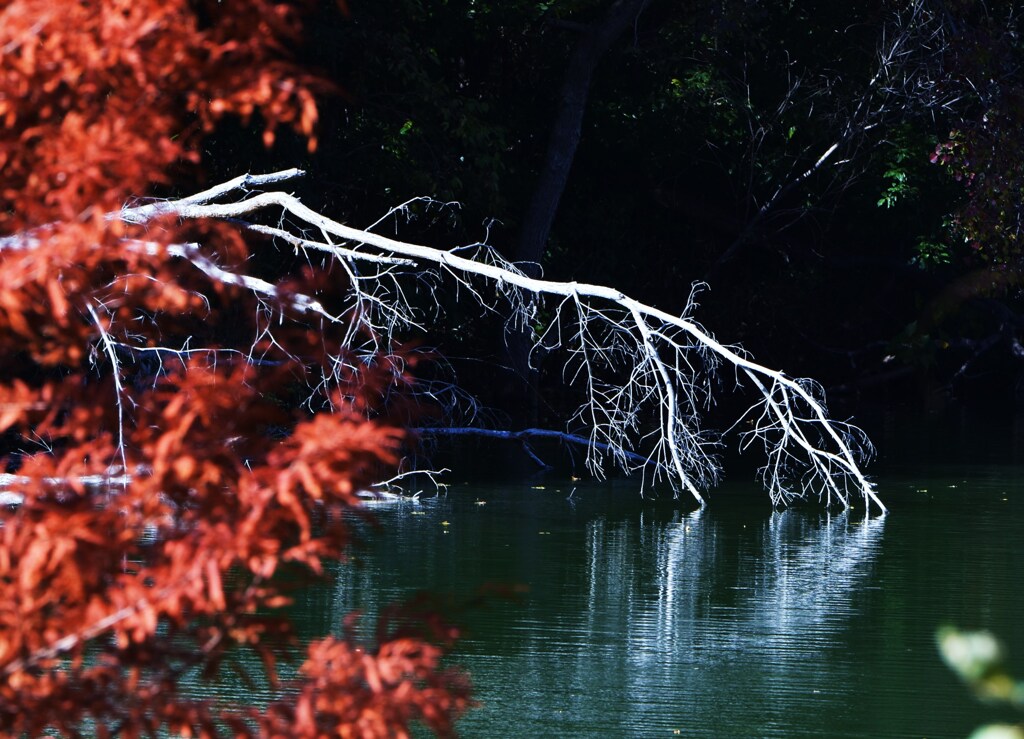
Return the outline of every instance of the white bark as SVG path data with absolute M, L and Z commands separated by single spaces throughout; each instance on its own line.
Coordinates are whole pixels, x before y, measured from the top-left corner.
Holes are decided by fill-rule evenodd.
M 339 315 L 329 314 L 313 296 L 279 295 L 273 284 L 221 269 L 191 245 L 177 245 L 174 253 L 189 260 L 212 279 L 252 289 L 264 301 L 274 301 L 349 326 L 348 338 L 374 337 L 366 351 L 378 349 L 402 332 L 428 325 L 429 316 L 410 299 L 410 291 L 426 285 L 431 290 L 445 287 L 466 293 L 486 310 L 507 312 L 509 322 L 520 327 L 533 324 L 541 301 L 552 301 L 554 315 L 536 345 L 567 352 L 566 378 L 584 385 L 585 401 L 570 422 L 586 429 L 588 468 L 600 476 L 608 458 L 628 472 L 642 470 L 655 478 L 669 477 L 676 490 L 685 489 L 703 505 L 701 491 L 716 482 L 720 471 L 715 452 L 721 441 L 701 427 L 701 414 L 713 401 L 713 380 L 730 367 L 739 387 L 748 380 L 756 400 L 740 421 L 752 424 L 741 436 L 743 449 L 760 442 L 768 457 L 760 474 L 775 505 L 816 494 L 828 506 L 850 506 L 852 497 L 861 497 L 866 507 L 887 510 L 859 466 L 874 451 L 862 431 L 847 423 L 829 419 L 819 385 L 757 364 L 740 350 L 720 343 L 689 316 L 694 308 L 692 298 L 680 316 L 656 309 L 607 286 L 531 278 L 483 244 L 474 245 L 471 257 L 462 249 L 447 251 L 400 241 L 338 223 L 309 208 L 292 195 L 275 190 L 253 194 L 250 190 L 302 175 L 295 169 L 261 176 L 243 176 L 187 198 L 124 208 L 109 217 L 140 225 L 158 217 L 233 219 L 302 251 L 329 255 L 347 271 L 350 309 Z M 644 426 L 648 415 L 657 419 L 655 429 Z M 25 247 L 9 238 L 3 248 Z M 126 242 L 127 248 L 146 248 L 138 242 Z

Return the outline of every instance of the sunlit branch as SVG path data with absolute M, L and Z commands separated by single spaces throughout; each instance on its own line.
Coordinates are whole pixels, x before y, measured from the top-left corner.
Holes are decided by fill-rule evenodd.
M 390 343 L 400 332 L 425 326 L 426 315 L 410 301 L 409 287 L 418 283 L 436 291 L 449 279 L 455 291 L 477 302 L 484 310 L 505 314 L 511 327 L 533 326 L 543 299 L 556 299 L 553 316 L 536 341 L 535 349 L 566 352 L 566 378 L 582 385 L 586 399 L 571 420 L 587 427 L 587 466 L 601 476 L 606 456 L 624 470 L 650 472 L 653 479 L 668 477 L 677 489 L 685 489 L 702 504 L 699 488 L 717 482 L 719 436 L 703 431 L 699 419 L 713 401 L 712 381 L 721 366 L 732 366 L 739 386 L 745 377 L 759 397 L 746 417 L 754 422 L 743 443 L 745 449 L 754 439 L 763 445 L 768 460 L 761 475 L 775 504 L 816 494 L 829 505 L 849 506 L 851 494 L 860 495 L 866 504 L 887 510 L 858 466 L 873 453 L 870 443 L 858 428 L 829 419 L 819 386 L 755 363 L 739 350 L 723 345 L 688 316 L 695 307 L 692 297 L 681 316 L 656 309 L 607 286 L 532 278 L 482 244 L 468 257 L 463 249 L 447 251 L 403 242 L 338 223 L 303 205 L 294 195 L 278 191 L 251 193 L 251 189 L 301 175 L 297 169 L 265 175 L 241 177 L 187 198 L 122 209 L 116 216 L 136 225 L 167 214 L 183 219 L 233 219 L 300 249 L 329 254 L 346 268 L 350 283 L 344 287 L 355 309 L 344 317 L 365 330 L 377 348 Z M 182 255 L 212 278 L 249 288 L 264 297 L 279 297 L 274 286 L 222 270 L 197 252 L 182 248 Z M 312 297 L 291 295 L 292 305 L 340 321 L 340 316 L 327 316 Z M 271 228 L 257 221 L 276 212 L 286 214 Z M 214 201 L 242 193 L 246 197 L 226 202 Z M 658 419 L 656 429 L 644 426 L 650 417 Z
M 124 407 L 126 395 L 121 376 L 121 367 L 116 354 L 115 343 L 106 329 L 92 304 L 88 304 L 87 309 L 91 318 L 99 333 L 103 348 L 111 364 L 111 369 L 115 390 L 115 399 L 118 419 L 117 438 L 117 451 L 121 461 L 121 469 L 124 470 L 128 468 L 126 453 Z

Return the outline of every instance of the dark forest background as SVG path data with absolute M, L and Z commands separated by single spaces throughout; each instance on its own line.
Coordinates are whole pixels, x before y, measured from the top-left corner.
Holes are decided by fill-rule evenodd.
M 486 240 L 512 259 L 538 261 L 549 278 L 609 284 L 668 311 L 683 311 L 694 282 L 707 282 L 696 317 L 723 341 L 740 344 L 766 365 L 819 379 L 842 407 L 901 407 L 916 411 L 968 406 L 986 413 L 1007 413 L 1024 407 L 1021 211 L 1024 111 L 1018 2 L 911 0 L 758 2 L 754 0 L 578 0 L 563 2 L 444 0 L 349 1 L 346 12 L 327 2 L 314 15 L 298 58 L 331 78 L 339 92 L 323 101 L 319 149 L 310 156 L 301 141 L 281 137 L 269 155 L 261 146 L 258 125 L 222 129 L 206 146 L 209 178 L 297 165 L 310 170 L 304 202 L 364 228 L 410 197 L 431 196 L 409 207 L 414 220 L 400 219 L 399 237 L 445 248 Z M 483 352 L 488 360 L 459 367 L 460 378 L 488 397 L 516 392 L 500 324 L 455 310 L 429 339 L 454 360 Z M 554 415 L 560 403 L 552 392 L 538 411 Z M 546 232 L 541 213 L 545 208 L 555 216 Z M 573 113 L 582 114 L 574 150 Z

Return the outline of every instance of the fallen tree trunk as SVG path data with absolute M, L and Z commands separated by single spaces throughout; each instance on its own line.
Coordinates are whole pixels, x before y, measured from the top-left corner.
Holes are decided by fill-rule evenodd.
M 535 322 L 545 300 L 551 315 L 535 346 L 565 352 L 564 379 L 583 390 L 585 400 L 568 422 L 565 438 L 587 439 L 586 463 L 600 477 L 609 461 L 628 473 L 641 472 L 645 482 L 667 479 L 676 491 L 685 490 L 703 506 L 703 491 L 719 480 L 721 435 L 703 429 L 702 413 L 713 401 L 713 386 L 724 371 L 733 373 L 736 385 L 753 391 L 752 406 L 732 425 L 749 424 L 739 436 L 741 450 L 761 444 L 767 457 L 759 474 L 776 506 L 815 495 L 827 506 L 849 506 L 856 497 L 884 512 L 886 508 L 860 467 L 874 452 L 870 442 L 858 427 L 829 418 L 819 384 L 757 364 L 740 349 L 722 344 L 690 317 L 695 307 L 692 294 L 683 312 L 677 315 L 649 306 L 608 286 L 531 278 L 484 243 L 447 251 L 403 242 L 340 224 L 303 205 L 295 196 L 279 191 L 252 191 L 303 175 L 299 169 L 258 176 L 245 175 L 187 198 L 124 208 L 108 217 L 139 225 L 172 215 L 180 219 L 228 219 L 307 253 L 330 256 L 348 275 L 346 308 L 331 313 L 315 296 L 287 291 L 276 284 L 220 267 L 193 244 L 175 244 L 173 254 L 188 260 L 210 278 L 251 290 L 269 304 L 284 305 L 322 320 L 344 325 L 353 348 L 375 355 L 412 330 L 425 330 L 429 317 L 408 298 L 414 287 L 457 290 L 487 310 L 505 314 L 510 333 Z M 32 233 L 0 239 L 0 248 L 31 248 Z M 124 248 L 149 249 L 146 241 L 130 240 Z M 647 416 L 656 419 L 654 427 L 645 426 Z

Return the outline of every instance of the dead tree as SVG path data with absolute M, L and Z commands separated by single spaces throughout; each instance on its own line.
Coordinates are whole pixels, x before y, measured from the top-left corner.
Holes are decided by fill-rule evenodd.
M 673 314 L 647 305 L 615 289 L 599 285 L 544 280 L 529 276 L 484 244 L 445 250 L 407 243 L 340 224 L 311 209 L 287 192 L 265 188 L 303 175 L 299 169 L 264 175 L 244 175 L 187 198 L 127 207 L 107 216 L 132 224 L 158 223 L 162 218 L 230 220 L 300 252 L 336 263 L 348 278 L 337 286 L 346 296 L 343 310 L 330 311 L 316 296 L 285 290 L 281 285 L 221 266 L 208 250 L 195 243 L 173 244 L 170 254 L 185 259 L 210 278 L 254 292 L 272 319 L 275 306 L 345 327 L 351 349 L 364 350 L 368 361 L 409 333 L 426 329 L 439 304 L 412 299 L 416 291 L 454 290 L 488 310 L 503 313 L 513 332 L 534 321 L 545 304 L 551 316 L 536 345 L 565 351 L 564 379 L 583 390 L 584 400 L 563 432 L 528 430 L 513 432 L 521 438 L 546 434 L 587 446 L 587 468 L 600 477 L 610 462 L 627 472 L 641 472 L 643 481 L 667 480 L 676 491 L 685 490 L 703 506 L 703 492 L 719 480 L 721 435 L 703 428 L 702 416 L 712 402 L 717 379 L 727 373 L 752 394 L 751 407 L 734 423 L 746 427 L 739 435 L 741 448 L 762 446 L 767 458 L 759 473 L 775 505 L 814 496 L 827 506 L 849 507 L 853 498 L 886 510 L 860 466 L 874 454 L 869 439 L 856 426 L 829 418 L 820 385 L 758 364 L 740 349 L 721 343 L 691 317 L 695 306 L 692 297 L 681 314 Z M 38 234 L 27 233 L 0 239 L 0 249 L 31 249 Z M 136 238 L 123 243 L 125 249 L 152 249 L 156 246 Z

